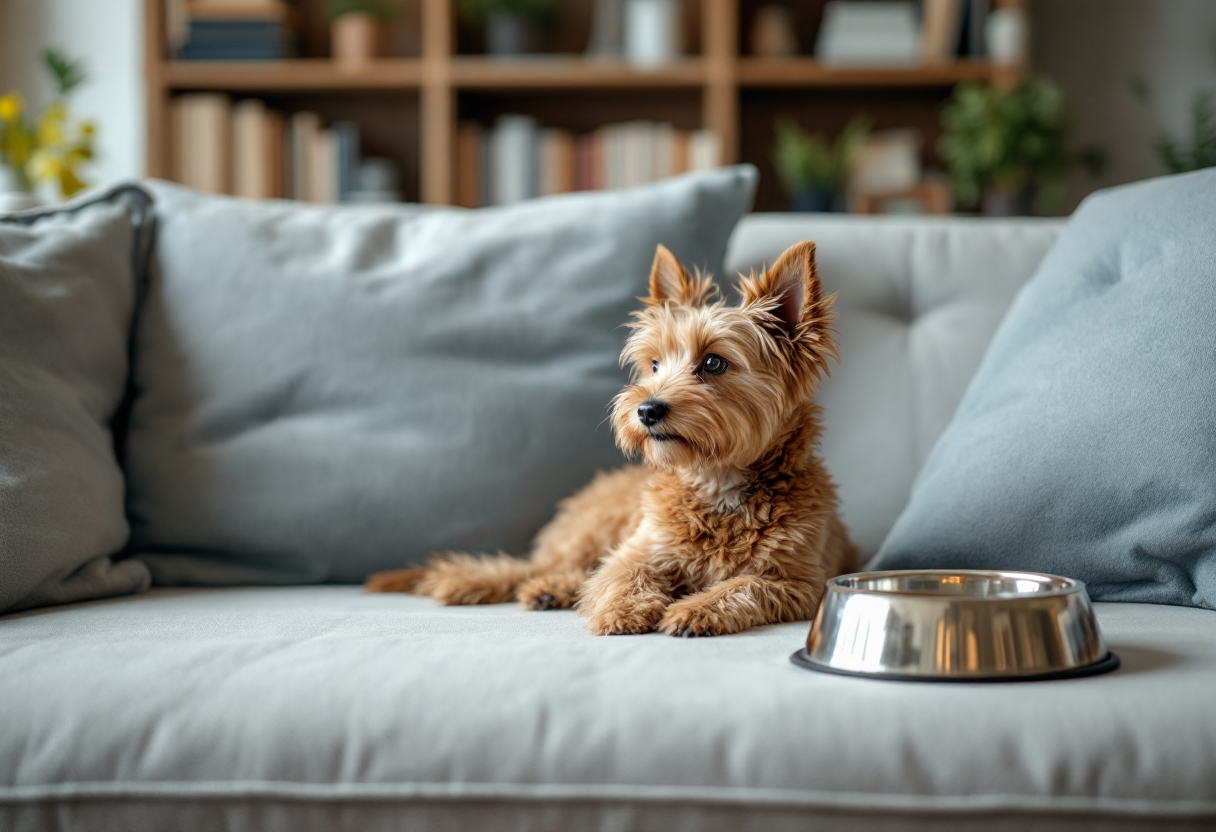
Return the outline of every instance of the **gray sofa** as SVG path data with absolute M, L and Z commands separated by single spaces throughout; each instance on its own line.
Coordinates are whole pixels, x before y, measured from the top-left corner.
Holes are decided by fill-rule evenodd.
M 573 612 L 527 613 L 512 605 L 442 609 L 415 597 L 367 594 L 354 585 L 154 590 L 145 594 L 24 612 L 0 618 L 0 830 L 578 830 L 1211 829 L 1216 821 L 1216 613 L 1197 608 L 1097 603 L 1100 625 L 1124 665 L 1112 675 L 1045 683 L 961 685 L 878 682 L 809 673 L 788 662 L 807 634 L 806 623 L 773 626 L 731 637 L 682 641 L 661 635 L 593 639 Z M 1063 223 L 1037 220 L 889 219 L 777 215 L 746 217 L 732 238 L 727 263 L 733 272 L 758 266 L 798 239 L 818 241 L 821 274 L 838 299 L 841 362 L 821 389 L 828 424 L 823 451 L 840 486 L 845 519 L 865 552 L 873 555 L 905 503 L 913 478 L 947 423 L 1005 309 L 1060 232 Z

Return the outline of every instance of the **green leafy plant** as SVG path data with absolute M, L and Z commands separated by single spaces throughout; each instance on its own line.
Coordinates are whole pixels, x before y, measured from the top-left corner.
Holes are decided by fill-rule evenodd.
M 1200 92 L 1193 99 L 1190 112 L 1190 136 L 1185 140 L 1179 140 L 1167 135 L 1160 136 L 1153 145 L 1161 162 L 1169 173 L 1182 173 L 1216 166 L 1216 105 L 1211 92 Z M 1142 97 L 1147 98 L 1147 87 L 1142 87 Z
M 959 203 L 972 206 L 990 189 L 1012 196 L 1033 191 L 1042 210 L 1053 210 L 1063 200 L 1066 175 L 1079 163 L 1095 173 L 1102 165 L 1102 155 L 1094 150 L 1071 154 L 1067 147 L 1070 124 L 1062 91 L 1057 84 L 1043 77 L 1029 77 L 1013 89 L 1001 90 L 977 83 L 961 83 L 940 116 L 945 131 L 937 147 L 948 167 Z
M 350 14 L 367 14 L 380 20 L 389 20 L 395 17 L 398 11 L 396 4 L 393 0 L 329 0 L 328 15 L 331 20 Z
M 552 23 L 557 17 L 559 6 L 559 0 L 457 0 L 457 8 L 462 19 L 471 24 L 481 24 L 489 17 L 497 15 L 515 15 L 532 18 L 545 23 Z
M 73 121 L 66 99 L 76 89 L 87 80 L 87 71 L 81 61 L 68 59 L 57 51 L 48 49 L 43 53 L 43 64 L 54 85 L 56 96 L 44 110 L 31 120 L 27 115 L 23 98 L 16 90 L 0 96 L 0 164 L 9 170 L 14 185 L 19 191 L 31 192 L 42 183 L 56 183 L 63 197 L 70 197 L 87 186 L 81 175 L 81 168 L 94 158 L 95 125 L 89 120 Z
M 810 135 L 789 118 L 780 118 L 774 125 L 777 139 L 773 160 L 779 177 L 789 193 L 805 189 L 837 190 L 844 187 L 859 153 L 869 133 L 869 122 L 858 118 L 851 121 L 834 141 L 821 131 Z

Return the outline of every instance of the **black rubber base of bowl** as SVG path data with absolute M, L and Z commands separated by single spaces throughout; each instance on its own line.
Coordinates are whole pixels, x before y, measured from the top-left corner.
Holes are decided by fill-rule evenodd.
M 947 683 L 980 683 L 985 684 L 1015 682 L 1042 681 L 1076 678 L 1096 675 L 1116 670 L 1120 665 L 1120 660 L 1115 653 L 1109 651 L 1106 657 L 1094 663 L 1076 668 L 1033 675 L 1011 676 L 963 677 L 930 676 L 889 673 L 849 671 L 830 667 L 812 661 L 804 648 L 790 655 L 791 662 L 800 667 L 818 672 L 869 679 L 896 681 Z

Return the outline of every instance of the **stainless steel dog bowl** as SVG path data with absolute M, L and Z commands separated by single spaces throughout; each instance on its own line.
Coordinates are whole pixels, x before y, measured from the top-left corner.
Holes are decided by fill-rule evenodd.
M 1041 573 L 967 570 L 861 572 L 831 579 L 804 648 L 790 657 L 796 664 L 819 671 L 874 678 L 932 681 L 1012 681 L 1063 678 L 1096 674 L 1115 669 L 1119 663 L 1102 638 L 1083 582 Z

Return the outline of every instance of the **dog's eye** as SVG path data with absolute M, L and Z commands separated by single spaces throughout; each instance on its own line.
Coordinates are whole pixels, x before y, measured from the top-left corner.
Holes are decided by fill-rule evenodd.
M 652 372 L 657 372 L 659 365 L 658 359 L 652 359 Z
M 723 373 L 728 367 L 726 360 L 719 356 L 714 354 L 708 354 L 704 360 L 702 366 L 703 372 L 713 375 L 717 375 Z

